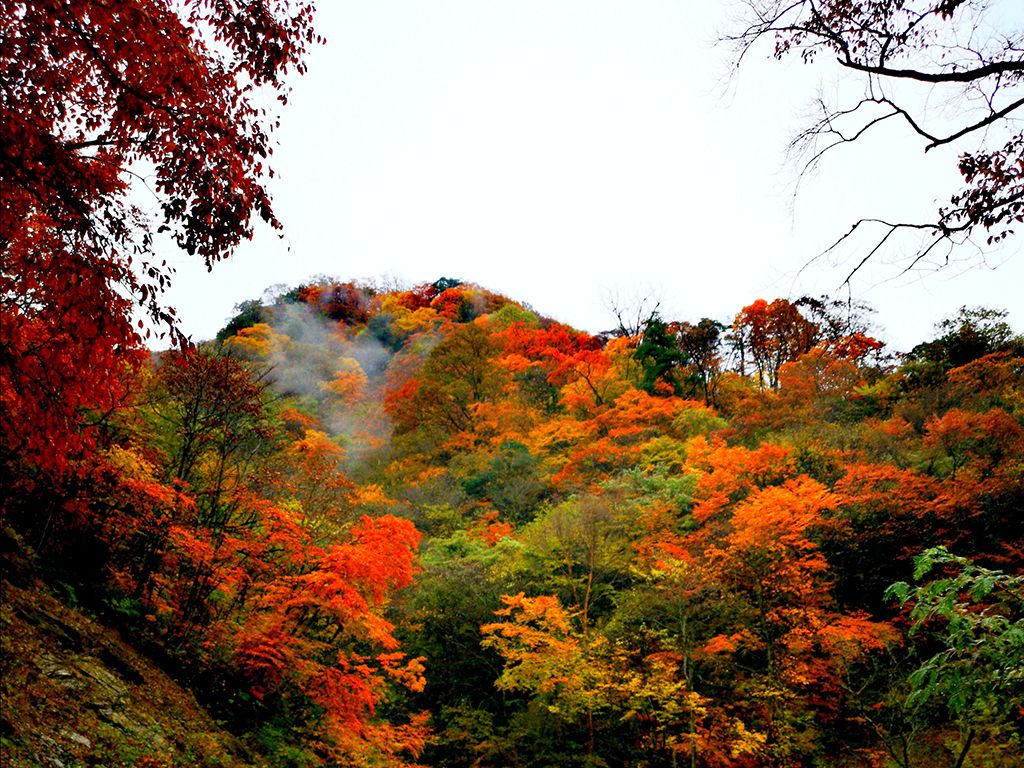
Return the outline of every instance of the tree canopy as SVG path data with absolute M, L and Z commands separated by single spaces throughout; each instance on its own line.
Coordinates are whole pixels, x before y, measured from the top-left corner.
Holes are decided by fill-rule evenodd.
M 270 133 L 276 122 L 271 104 L 287 99 L 286 73 L 301 70 L 304 52 L 315 40 L 310 3 L 273 0 L 226 2 L 135 0 L 113 4 L 88 0 L 38 0 L 0 3 L 0 198 L 0 308 L 2 312 L 0 451 L 47 455 L 38 449 L 55 439 L 72 447 L 83 439 L 75 418 L 82 408 L 106 410 L 118 395 L 111 390 L 116 358 L 139 343 L 145 323 L 136 316 L 137 307 L 173 337 L 179 337 L 173 311 L 160 300 L 173 271 L 154 255 L 155 237 L 165 236 L 210 267 L 252 234 L 254 217 L 279 228 L 266 187 L 273 149 Z

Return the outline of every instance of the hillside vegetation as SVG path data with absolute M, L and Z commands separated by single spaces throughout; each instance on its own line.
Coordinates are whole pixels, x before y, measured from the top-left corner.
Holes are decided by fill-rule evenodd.
M 67 707 L 60 764 L 164 766 L 194 764 L 509 766 L 586 766 L 1010 768 L 1019 764 L 1024 707 L 1024 345 L 997 310 L 964 309 L 906 355 L 892 353 L 870 333 L 869 308 L 821 299 L 754 301 L 728 324 L 638 312 L 636 321 L 599 336 L 578 331 L 479 286 L 446 279 L 406 290 L 324 280 L 243 306 L 215 340 L 185 350 L 120 355 L 119 379 L 104 383 L 104 406 L 81 410 L 75 435 L 48 453 L 45 433 L 1 436 L 6 536 L 33 553 L 49 593 L 36 601 L 12 575 L 5 586 L 3 750 L 27 766 L 36 722 L 19 696 L 39 697 L 41 713 Z M 160 690 L 151 661 L 189 688 L 206 711 L 173 705 L 194 727 L 190 738 L 144 714 L 120 723 L 54 670 L 81 680 L 104 653 L 125 691 Z M 134 646 L 114 648 L 64 613 L 56 597 L 87 610 Z
M 192 696 L 117 633 L 52 595 L 35 577 L 35 567 L 26 556 L 25 545 L 7 532 L 0 544 L 0 559 L 5 577 L 0 589 L 0 689 L 3 703 L 0 724 L 0 740 L 5 768 L 59 768 L 63 766 L 191 766 L 244 768 L 266 765 L 237 739 L 220 729 Z

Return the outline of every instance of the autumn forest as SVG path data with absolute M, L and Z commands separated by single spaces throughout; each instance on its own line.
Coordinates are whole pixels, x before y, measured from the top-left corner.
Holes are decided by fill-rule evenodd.
M 301 74 L 307 47 L 320 44 L 306 3 L 51 2 L 0 4 L 0 184 L 0 560 L 4 568 L 0 629 L 0 755 L 9 766 L 174 766 L 548 768 L 1017 768 L 1024 747 L 1024 339 L 1003 308 L 967 304 L 909 350 L 892 349 L 878 333 L 871 306 L 848 296 L 755 297 L 712 318 L 671 316 L 651 299 L 613 308 L 605 333 L 582 332 L 465 275 L 422 284 L 320 277 L 243 302 L 213 340 L 186 339 L 163 295 L 174 271 L 158 255 L 160 238 L 212 267 L 251 236 L 256 219 L 280 229 L 267 188 L 273 98 L 287 102 L 286 74 Z M 929 230 L 938 242 L 976 230 L 998 243 L 1022 220 L 1019 137 L 981 162 L 977 153 L 960 160 L 967 189 Z M 850 46 L 820 26 L 891 11 L 889 3 L 827 2 L 807 27 L 754 31 L 779 36 L 779 57 L 819 36 L 858 67 L 872 28 L 856 27 Z M 160 210 L 137 203 L 134 169 L 146 169 Z M 919 44 L 909 30 L 886 41 L 875 76 L 886 75 L 889 51 Z M 942 2 L 921 17 L 947 22 L 965 4 Z M 1019 57 L 997 71 L 1011 86 L 1024 76 Z
M 173 666 L 209 709 L 281 764 L 574 765 L 949 765 L 1014 765 L 1019 756 L 1022 469 L 1021 380 L 1024 345 L 995 311 L 965 309 L 897 363 L 865 329 L 866 309 L 820 299 L 755 301 L 731 323 L 670 321 L 650 313 L 639 327 L 593 337 L 477 286 L 444 279 L 403 292 L 350 283 L 311 284 L 244 306 L 214 342 L 136 359 L 103 385 L 109 408 L 91 411 L 71 458 L 54 466 L 26 424 L 7 464 L 8 522 L 39 551 L 50 578 Z

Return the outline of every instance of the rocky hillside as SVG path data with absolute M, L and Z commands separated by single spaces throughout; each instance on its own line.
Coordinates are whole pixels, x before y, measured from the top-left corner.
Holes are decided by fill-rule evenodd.
M 0 711 L 0 740 L 5 768 L 96 766 L 139 766 L 150 768 L 177 766 L 248 766 L 263 764 L 236 740 L 221 730 L 194 698 L 115 632 L 54 597 L 35 576 L 34 568 L 15 536 L 8 531 L 0 533 L 3 578 L 0 596 L 0 684 L 3 690 Z

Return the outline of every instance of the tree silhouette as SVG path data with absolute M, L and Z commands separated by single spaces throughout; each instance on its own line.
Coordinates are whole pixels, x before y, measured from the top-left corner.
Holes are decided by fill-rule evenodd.
M 914 134 L 925 152 L 944 146 L 962 147 L 957 165 L 965 185 L 927 222 L 893 222 L 872 218 L 858 219 L 829 251 L 861 230 L 872 230 L 874 246 L 862 256 L 847 277 L 847 281 L 901 232 L 917 232 L 923 239 L 905 263 L 908 270 L 943 246 L 953 247 L 980 231 L 990 245 L 1007 237 L 1024 219 L 1024 134 L 1015 121 L 1024 105 L 1024 57 L 1021 52 L 1022 20 L 981 0 L 927 0 L 909 3 L 898 0 L 796 0 L 746 0 L 745 26 L 724 38 L 735 46 L 740 61 L 755 43 L 767 38 L 777 59 L 796 54 L 806 62 L 831 54 L 841 68 L 862 78 L 865 89 L 859 98 L 835 103 L 818 98 L 818 117 L 795 137 L 791 149 L 806 153 L 808 170 L 835 147 L 856 142 L 883 125 L 900 122 Z M 938 97 L 955 104 L 955 110 L 929 111 L 926 105 Z

